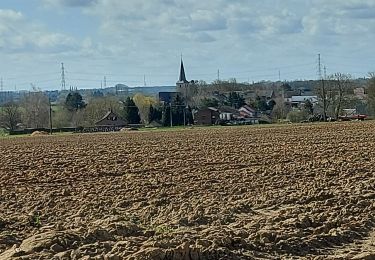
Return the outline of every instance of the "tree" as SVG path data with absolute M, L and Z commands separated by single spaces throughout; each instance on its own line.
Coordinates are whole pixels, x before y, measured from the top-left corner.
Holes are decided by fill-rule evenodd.
M 173 125 L 182 125 L 184 124 L 184 120 L 186 115 L 184 115 L 185 111 L 185 103 L 178 93 L 172 101 L 171 105 L 172 113 L 172 117 Z
M 23 97 L 20 103 L 23 112 L 22 115 L 22 121 L 26 127 L 34 128 L 49 127 L 49 100 L 47 96 L 42 92 L 40 90 L 34 89 L 34 91 L 27 94 Z
M 170 126 L 170 120 L 171 108 L 169 104 L 164 103 L 162 110 L 162 119 L 161 119 L 163 127 L 164 126 Z
M 244 105 L 245 105 L 245 100 L 239 93 L 235 92 L 230 92 L 229 94 L 228 101 L 229 105 L 237 109 L 238 109 Z
M 190 106 L 186 107 L 185 108 L 185 116 L 186 124 L 190 125 L 194 124 L 194 120 L 192 110 Z
M 150 105 L 149 110 L 148 118 L 148 122 L 150 123 L 157 120 L 161 120 L 162 118 L 162 109 L 159 109 L 161 108 L 155 106 L 155 107 L 152 105 Z
M 285 103 L 284 98 L 280 97 L 276 99 L 275 104 L 272 111 L 272 116 L 273 118 L 278 120 L 279 119 L 285 119 L 289 111 L 289 109 Z
M 266 110 L 271 110 L 271 112 L 276 104 L 276 101 L 272 99 L 267 102 L 268 109 Z
M 287 116 L 287 118 L 290 122 L 297 123 L 301 122 L 307 119 L 307 114 L 305 110 L 293 110 L 295 111 L 290 111 Z
M 369 74 L 370 78 L 367 85 L 367 90 L 368 96 L 367 100 L 368 104 L 368 109 L 371 115 L 374 116 L 375 114 L 375 72 Z
M 213 107 L 217 108 L 219 105 L 219 101 L 215 98 L 206 98 L 206 97 L 201 100 L 201 103 L 204 108 L 205 107 Z
M 84 110 L 84 117 L 85 125 L 90 126 L 94 126 L 95 122 L 99 120 L 110 110 L 114 112 L 119 115 L 123 115 L 123 106 L 118 98 L 114 96 L 107 96 L 103 97 L 96 97 L 89 100 L 85 109 Z
M 344 100 L 345 96 L 348 92 L 348 90 L 352 88 L 352 83 L 351 76 L 350 74 L 336 73 L 329 77 L 329 81 L 328 82 L 330 86 L 329 89 L 333 94 L 334 95 L 330 95 L 331 100 L 329 102 L 332 106 L 333 114 L 337 121 L 342 109 L 342 104 Z
M 124 103 L 124 118 L 128 123 L 129 124 L 139 124 L 140 122 L 139 110 L 132 98 L 128 97 L 127 98 Z
M 74 92 L 70 92 L 67 96 L 65 102 L 65 107 L 70 111 L 77 111 L 86 107 L 86 105 L 81 95 L 76 91 Z
M 320 101 L 322 109 L 323 115 L 323 120 L 326 121 L 327 121 L 327 112 L 329 104 L 329 99 L 327 93 L 327 88 L 326 83 L 324 78 L 322 77 L 319 82 L 319 84 L 316 88 L 317 95 Z
M 260 97 L 258 95 L 255 100 L 251 105 L 256 109 L 261 111 L 265 111 L 268 110 L 268 105 L 266 101 L 264 101 L 266 100 Z
M 157 103 L 155 98 L 147 96 L 143 96 L 145 95 L 138 93 L 134 95 L 133 99 L 135 103 L 139 110 L 139 114 L 142 122 L 146 124 L 150 123 L 149 118 L 150 107 L 153 105 L 155 105 Z
M 312 115 L 314 111 L 313 103 L 308 99 L 304 102 L 303 108 L 304 106 L 305 111 L 310 115 Z
M 21 114 L 18 103 L 12 102 L 8 102 L 0 108 L 0 126 L 1 126 L 10 130 L 14 130 L 17 128 L 17 124 L 21 121 Z
M 292 89 L 290 85 L 291 84 L 286 83 L 284 83 L 280 86 L 283 91 L 291 91 Z
M 54 111 L 52 111 L 53 115 L 53 126 L 57 128 L 68 127 L 70 127 L 72 123 L 72 112 L 68 111 L 65 107 L 66 106 L 61 105 Z

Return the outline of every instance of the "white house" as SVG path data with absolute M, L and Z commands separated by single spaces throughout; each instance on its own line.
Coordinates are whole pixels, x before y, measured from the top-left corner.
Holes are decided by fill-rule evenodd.
M 292 106 L 298 106 L 305 103 L 308 99 L 312 104 L 316 104 L 318 101 L 318 97 L 316 96 L 293 96 L 289 98 L 285 98 L 285 101 L 289 103 L 291 103 Z

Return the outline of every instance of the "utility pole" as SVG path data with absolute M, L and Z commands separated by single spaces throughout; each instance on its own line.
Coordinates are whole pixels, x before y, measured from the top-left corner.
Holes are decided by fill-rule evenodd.
M 52 107 L 50 97 L 49 100 L 49 115 L 50 131 L 51 136 L 53 131 L 52 120 Z
M 144 83 L 144 87 L 146 87 L 146 76 L 145 74 L 143 79 Z
M 0 81 L 0 90 L 2 93 L 3 89 L 3 79 L 1 76 Z
M 172 110 L 172 105 L 170 102 L 169 106 L 170 104 L 170 112 L 169 110 L 170 114 L 170 127 L 173 127 Z
M 186 124 L 186 108 L 184 104 L 183 112 L 184 126 L 185 128 Z
M 325 123 L 327 120 L 326 109 L 327 111 L 327 99 L 325 87 L 325 83 L 324 79 L 322 75 L 321 64 L 321 56 L 322 55 L 318 54 L 318 67 L 319 79 L 321 82 L 321 93 L 323 104 L 323 119 Z
M 64 63 L 61 63 L 61 90 L 65 90 L 66 88 L 65 73 Z

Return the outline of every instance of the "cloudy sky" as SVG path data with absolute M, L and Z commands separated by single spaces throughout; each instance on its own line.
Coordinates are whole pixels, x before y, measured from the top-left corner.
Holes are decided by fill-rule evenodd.
M 241 82 L 267 80 L 282 80 L 305 79 L 317 79 L 318 52 L 321 56 L 322 66 L 326 66 L 327 74 L 338 72 L 350 73 L 355 77 L 365 77 L 369 71 L 375 71 L 375 0 L 230 0 L 24 0 L 0 0 L 0 76 L 5 90 L 30 89 L 30 82 L 43 89 L 60 89 L 61 61 L 66 67 L 66 85 L 81 88 L 98 88 L 106 75 L 107 86 L 122 83 L 132 86 L 144 86 L 144 74 L 147 85 L 174 85 L 178 78 L 179 62 L 182 53 L 188 80 L 203 80 L 210 82 L 217 78 L 219 69 L 221 79 L 235 78 Z

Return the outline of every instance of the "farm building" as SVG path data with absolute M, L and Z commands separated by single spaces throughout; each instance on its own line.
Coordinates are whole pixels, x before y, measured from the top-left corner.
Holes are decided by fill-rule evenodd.
M 302 104 L 309 100 L 312 104 L 316 104 L 318 101 L 318 97 L 316 96 L 293 96 L 290 98 L 285 98 L 285 101 L 291 104 L 293 108 L 294 107 L 298 107 Z
M 239 109 L 240 115 L 246 118 L 252 118 L 257 116 L 257 114 L 256 110 L 247 105 L 245 105 L 240 108 Z
M 212 125 L 216 123 L 219 118 L 220 114 L 220 113 L 217 108 L 209 107 L 208 108 L 204 108 L 199 110 L 195 113 L 194 118 L 195 124 L 200 125 Z
M 102 127 L 122 127 L 127 125 L 125 121 L 122 119 L 115 113 L 111 110 L 107 112 L 107 113 L 104 117 L 95 123 L 95 126 Z

